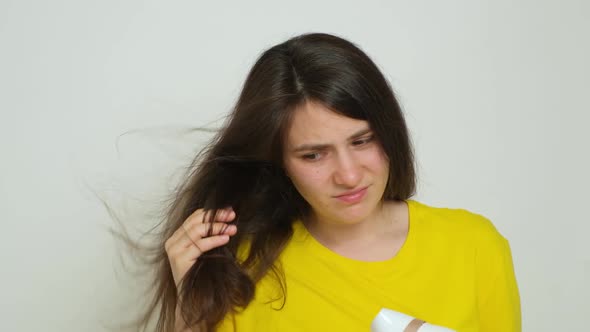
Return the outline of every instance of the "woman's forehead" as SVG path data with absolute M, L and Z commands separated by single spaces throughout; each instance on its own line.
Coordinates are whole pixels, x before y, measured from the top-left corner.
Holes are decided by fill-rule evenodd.
M 287 130 L 286 141 L 288 147 L 293 148 L 297 145 L 302 144 L 329 144 L 347 140 L 356 134 L 369 129 L 368 121 L 351 118 L 335 112 L 329 108 L 320 103 L 314 102 L 307 102 L 294 110 L 291 119 L 290 124 Z

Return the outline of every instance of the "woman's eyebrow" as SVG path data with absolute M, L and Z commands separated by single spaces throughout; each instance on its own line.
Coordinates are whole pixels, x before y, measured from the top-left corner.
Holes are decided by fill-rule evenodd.
M 332 145 L 328 144 L 302 144 L 293 149 L 292 152 L 297 153 L 297 152 L 313 150 L 324 150 L 330 147 Z M 372 131 L 371 128 L 364 128 L 360 130 L 351 135 L 348 139 L 349 141 L 352 140 L 356 139 Z
M 350 135 L 349 140 L 353 140 L 362 136 L 366 134 L 371 132 L 373 130 L 370 128 L 365 128 L 358 131 L 351 136 Z

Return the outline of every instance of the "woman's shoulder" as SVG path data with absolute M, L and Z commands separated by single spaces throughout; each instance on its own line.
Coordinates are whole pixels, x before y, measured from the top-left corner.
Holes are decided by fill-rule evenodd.
M 504 239 L 492 221 L 487 217 L 481 214 L 465 208 L 436 206 L 413 200 L 409 200 L 410 211 L 413 210 L 420 227 L 426 230 L 430 229 L 432 232 L 441 233 L 463 237 L 482 239 L 482 238 L 499 240 Z

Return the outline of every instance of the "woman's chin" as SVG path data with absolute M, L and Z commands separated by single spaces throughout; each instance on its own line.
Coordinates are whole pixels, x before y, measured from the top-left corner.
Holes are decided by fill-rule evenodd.
M 357 209 L 345 209 L 338 211 L 337 218 L 333 218 L 339 221 L 340 224 L 352 225 L 361 223 L 369 218 L 371 214 L 371 211 L 367 209 L 355 208 Z

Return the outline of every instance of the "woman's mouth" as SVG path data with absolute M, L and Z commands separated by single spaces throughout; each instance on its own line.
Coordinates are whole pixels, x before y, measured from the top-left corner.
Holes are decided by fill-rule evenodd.
M 353 190 L 340 195 L 334 197 L 336 198 L 343 202 L 351 204 L 360 202 L 364 197 L 366 195 L 367 189 L 369 187 L 364 187 L 364 188 Z

